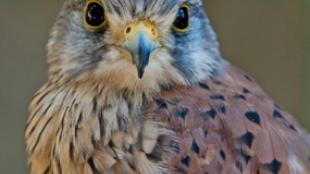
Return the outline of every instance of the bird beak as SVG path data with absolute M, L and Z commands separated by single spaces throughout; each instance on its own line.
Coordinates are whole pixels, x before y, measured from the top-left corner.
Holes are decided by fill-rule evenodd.
M 122 46 L 124 48 L 130 52 L 133 64 L 135 64 L 136 68 L 137 68 L 138 76 L 140 79 L 143 77 L 145 70 L 146 67 L 149 63 L 150 56 L 153 51 L 157 48 L 158 48 L 158 45 L 155 40 L 156 40 L 157 36 L 157 31 L 151 23 L 144 21 L 139 21 L 128 25 L 125 29 L 125 37 L 126 39 Z

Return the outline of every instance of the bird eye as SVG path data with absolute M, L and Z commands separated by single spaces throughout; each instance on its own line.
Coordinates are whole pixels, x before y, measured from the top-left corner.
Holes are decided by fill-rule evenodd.
M 89 0 L 86 5 L 84 13 L 84 22 L 87 29 L 94 31 L 102 30 L 104 28 L 107 21 L 106 20 L 105 11 L 104 6 L 100 0 Z
M 189 26 L 189 7 L 187 5 L 183 4 L 179 9 L 177 15 L 177 16 L 173 24 L 173 29 L 178 32 L 186 32 L 188 30 Z

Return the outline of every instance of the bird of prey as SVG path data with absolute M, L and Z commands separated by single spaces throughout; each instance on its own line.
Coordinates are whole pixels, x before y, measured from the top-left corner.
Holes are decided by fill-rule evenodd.
M 306 132 L 290 114 L 273 102 L 256 83 L 254 79 L 225 60 L 221 55 L 215 32 L 212 28 L 205 12 L 202 0 L 66 0 L 53 27 L 48 45 L 48 80 L 35 95 L 30 105 L 30 114 L 25 133 L 28 162 L 31 174 L 216 174 L 310 174 L 310 139 Z

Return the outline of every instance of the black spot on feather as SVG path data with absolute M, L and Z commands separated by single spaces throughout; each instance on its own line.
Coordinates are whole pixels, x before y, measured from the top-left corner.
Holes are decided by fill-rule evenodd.
M 248 132 L 246 133 L 240 137 L 240 141 L 245 144 L 250 148 L 251 148 L 253 143 L 254 137 L 254 135 L 252 133 Z
M 260 125 L 261 123 L 260 117 L 258 113 L 256 112 L 249 111 L 251 112 L 247 112 L 245 115 L 247 119 L 256 124 Z
M 157 102 L 156 103 L 158 107 L 158 109 L 167 109 L 168 108 L 167 104 L 164 100 L 160 99 L 155 101 Z
M 247 88 L 243 88 L 242 90 L 243 94 L 250 94 L 251 93 Z
M 181 163 L 188 167 L 189 167 L 190 163 L 191 160 L 189 156 L 185 156 L 181 159 Z
M 287 127 L 294 131 L 297 131 L 295 127 L 291 124 Z
M 271 172 L 273 173 L 271 174 L 278 174 L 280 171 L 282 165 L 281 162 L 277 161 L 279 160 L 274 159 L 271 163 L 267 164 L 265 164 L 266 168 Z
M 281 112 L 277 110 L 274 110 L 273 115 L 273 117 L 278 118 L 284 119 L 283 118 L 283 116 Z
M 187 108 L 179 108 L 174 112 L 174 116 L 180 118 L 185 119 L 188 113 L 189 113 L 189 109 Z
M 199 86 L 202 88 L 206 90 L 210 90 L 209 86 L 205 83 L 199 83 Z
M 212 107 L 211 109 L 201 113 L 202 117 L 208 117 L 214 119 L 216 118 L 214 117 L 218 114 L 217 113 Z
M 199 154 L 200 150 L 200 149 L 198 145 L 194 139 L 191 146 L 191 150 L 196 153 Z
M 220 154 L 223 160 L 225 161 L 226 159 L 226 155 L 224 151 L 222 150 L 220 150 Z
M 219 109 L 221 113 L 226 114 L 226 107 L 225 106 L 221 106 Z
M 235 99 L 242 100 L 246 100 L 246 97 L 245 96 L 241 94 L 238 94 L 234 96 Z
M 209 97 L 211 98 L 209 99 L 216 100 L 220 100 L 224 101 L 225 99 L 226 98 L 222 95 L 213 95 Z

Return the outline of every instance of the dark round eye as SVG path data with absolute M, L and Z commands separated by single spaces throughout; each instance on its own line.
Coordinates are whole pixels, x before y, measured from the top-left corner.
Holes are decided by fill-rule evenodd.
M 102 29 L 105 25 L 106 21 L 105 17 L 105 13 L 103 5 L 100 1 L 96 0 L 89 0 L 87 4 L 85 10 L 85 23 L 87 28 L 91 30 L 98 30 Z
M 180 32 L 186 32 L 188 30 L 189 24 L 189 7 L 187 5 L 183 5 L 179 8 L 177 16 L 173 24 L 174 27 L 173 27 L 175 31 Z

